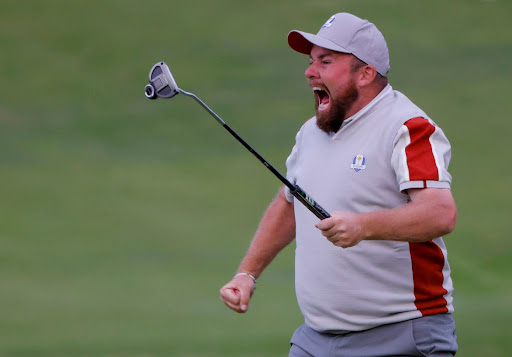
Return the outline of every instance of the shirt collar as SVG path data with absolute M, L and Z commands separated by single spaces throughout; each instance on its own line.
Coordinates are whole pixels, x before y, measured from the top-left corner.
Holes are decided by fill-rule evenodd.
M 334 138 L 341 132 L 344 127 L 353 122 L 357 120 L 366 114 L 372 109 L 380 102 L 392 92 L 392 88 L 391 85 L 387 84 L 375 98 L 364 107 L 356 113 L 350 117 L 344 120 L 342 125 L 339 131 L 330 137 Z

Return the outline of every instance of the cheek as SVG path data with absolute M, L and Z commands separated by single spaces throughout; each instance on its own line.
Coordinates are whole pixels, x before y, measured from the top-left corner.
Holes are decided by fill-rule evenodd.
M 323 78 L 324 84 L 333 91 L 339 91 L 339 90 L 343 91 L 353 80 L 352 76 L 349 71 L 343 70 L 337 70 L 339 71 L 325 72 Z
M 333 96 L 338 95 L 342 95 L 346 93 L 349 89 L 353 87 L 355 82 L 351 76 L 343 75 L 345 76 L 340 76 L 331 82 L 330 87 L 332 90 L 331 92 Z

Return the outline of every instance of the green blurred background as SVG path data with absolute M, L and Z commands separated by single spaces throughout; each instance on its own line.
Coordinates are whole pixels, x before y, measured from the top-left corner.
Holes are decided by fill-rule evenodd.
M 179 96 L 171 101 L 148 101 L 142 92 L 151 66 L 162 59 L 169 64 L 180 87 L 198 94 L 233 128 L 282 172 L 297 130 L 313 112 L 313 98 L 303 75 L 309 59 L 287 48 L 287 31 L 296 28 L 314 32 L 335 12 L 348 11 L 373 21 L 386 36 L 391 54 L 390 83 L 422 107 L 445 130 L 453 145 L 451 172 L 460 217 L 455 232 L 446 238 L 456 288 L 455 303 L 461 356 L 509 356 L 511 348 L 512 293 L 510 221 L 512 201 L 510 155 L 510 81 L 512 77 L 512 5 L 509 0 L 425 1 L 205 1 L 0 1 L 0 356 L 287 356 L 289 338 L 302 319 L 295 300 L 293 281 L 293 244 L 286 249 L 263 274 L 249 312 L 241 316 L 229 311 L 219 300 L 218 289 L 231 278 L 271 197 L 279 190 L 279 182 L 191 99 Z

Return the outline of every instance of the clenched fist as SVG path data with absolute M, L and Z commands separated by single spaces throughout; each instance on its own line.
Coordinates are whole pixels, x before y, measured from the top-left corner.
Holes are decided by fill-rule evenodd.
M 231 309 L 239 313 L 245 313 L 248 309 L 248 305 L 253 293 L 255 289 L 255 284 L 251 277 L 245 275 L 241 275 L 235 277 L 227 284 L 223 286 L 220 290 L 220 296 L 225 305 Z

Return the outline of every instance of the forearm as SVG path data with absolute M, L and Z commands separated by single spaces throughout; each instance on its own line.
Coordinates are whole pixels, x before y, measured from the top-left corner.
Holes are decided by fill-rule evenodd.
M 264 270 L 281 250 L 294 240 L 295 236 L 295 221 L 293 204 L 287 201 L 284 194 L 284 189 L 282 189 L 267 209 L 254 236 L 248 251 L 245 256 L 240 265 L 237 272 L 246 272 L 258 278 Z
M 442 192 L 437 189 L 434 191 L 421 191 L 421 200 L 414 196 L 411 202 L 404 206 L 393 209 L 361 214 L 360 217 L 364 233 L 364 239 L 369 240 L 391 240 L 415 242 L 421 242 L 430 240 L 450 233 L 454 228 L 456 217 L 456 210 L 454 201 L 449 190 Z
M 412 201 L 404 206 L 392 209 L 360 214 L 345 212 L 333 212 L 331 217 L 320 221 L 316 226 L 329 241 L 335 245 L 344 248 L 348 248 L 356 245 L 363 240 L 389 240 L 413 242 L 424 242 L 448 234 L 453 230 L 456 220 L 456 208 L 450 189 L 440 189 L 428 188 L 408 190 Z

